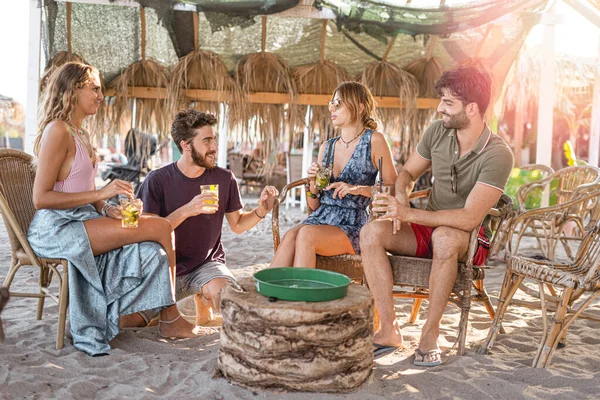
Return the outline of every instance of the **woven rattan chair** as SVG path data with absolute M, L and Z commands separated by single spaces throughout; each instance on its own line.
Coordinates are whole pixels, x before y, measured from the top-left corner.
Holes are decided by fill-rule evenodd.
M 524 287 L 524 279 L 530 279 L 537 283 L 539 291 L 527 292 L 540 299 L 542 312 L 543 332 L 537 353 L 532 363 L 532 367 L 543 368 L 549 366 L 557 346 L 566 336 L 568 328 L 578 316 L 583 316 L 585 308 L 600 294 L 600 223 L 597 217 L 599 206 L 594 209 L 594 225 L 587 233 L 583 239 L 573 262 L 564 264 L 547 261 L 536 260 L 516 255 L 508 255 L 507 267 L 498 303 L 497 313 L 481 352 L 485 353 L 491 349 L 501 328 L 503 317 L 517 289 Z M 600 190 L 591 194 L 561 205 L 545 208 L 543 216 L 537 215 L 545 220 L 561 220 L 573 210 L 592 203 L 597 205 L 600 199 Z M 549 288 L 559 288 L 559 295 L 552 291 L 548 294 L 544 291 Z M 548 312 L 553 310 L 554 314 L 548 319 Z M 527 218 L 524 214 L 516 218 Z M 581 299 L 588 294 L 586 299 Z
M 459 270 L 450 300 L 461 308 L 461 316 L 458 329 L 458 355 L 464 354 L 469 313 L 472 300 L 482 301 L 491 318 L 495 317 L 495 312 L 485 289 L 483 282 L 485 275 L 485 267 L 473 266 L 472 260 L 477 248 L 477 239 L 479 227 L 471 233 L 466 263 L 459 263 Z M 428 299 L 428 288 L 431 265 L 430 259 L 403 256 L 389 255 L 394 279 L 394 297 L 414 298 L 413 309 L 409 318 L 410 324 L 415 322 L 423 299 Z M 330 257 L 317 256 L 316 267 L 345 274 L 351 278 L 354 283 L 365 284 L 361 259 L 359 255 L 341 255 Z M 507 218 L 513 215 L 514 211 L 512 199 L 503 194 L 496 207 L 489 212 L 491 230 L 497 233 L 497 228 Z M 280 243 L 279 220 L 279 205 L 284 201 L 289 189 L 308 183 L 308 177 L 286 185 L 281 191 L 280 195 L 274 206 L 272 213 L 272 226 L 274 245 L 276 251 Z M 429 196 L 429 190 L 411 193 L 411 200 Z M 494 235 L 491 239 L 492 245 L 498 235 Z M 374 324 L 379 325 L 377 319 Z
M 558 224 L 551 227 L 540 219 L 535 218 L 535 214 L 529 214 L 528 218 L 521 220 L 521 225 L 512 225 L 513 252 L 517 251 L 523 237 L 536 237 L 543 256 L 551 260 L 555 258 L 556 245 L 561 242 L 570 261 L 574 259 L 575 254 L 571 246 L 572 241 L 580 241 L 584 234 L 585 228 L 584 220 L 589 217 L 590 209 L 582 205 L 577 212 L 573 212 L 562 224 Z M 523 185 L 517 193 L 518 214 L 526 212 L 526 203 L 528 198 L 533 195 L 541 196 L 542 192 L 546 190 L 556 199 L 556 204 L 561 205 L 598 189 L 600 178 L 600 169 L 589 165 L 564 168 L 540 180 Z M 544 215 L 543 211 L 540 215 Z
M 16 273 L 22 266 L 31 266 L 39 268 L 39 293 L 33 293 L 9 292 L 12 297 L 29 297 L 38 299 L 36 318 L 40 321 L 42 317 L 45 298 L 50 297 L 58 303 L 59 309 L 58 331 L 56 345 L 57 350 L 64 346 L 64 337 L 66 317 L 66 312 L 68 304 L 68 264 L 66 259 L 49 259 L 36 257 L 27 240 L 27 232 L 35 211 L 33 203 L 33 186 L 35 175 L 35 168 L 32 163 L 32 156 L 19 151 L 7 149 L 0 149 L 0 210 L 9 236 L 12 253 L 10 268 L 3 286 L 9 289 Z M 53 275 L 57 275 L 58 285 L 58 295 L 49 290 Z M 62 266 L 62 275 L 59 270 L 58 266 Z
M 3 311 L 4 307 L 8 301 L 10 294 L 7 288 L 0 287 L 0 317 L 1 317 L 2 309 Z M 4 337 L 4 333 L 1 318 L 0 319 L 0 342 L 3 342 L 5 338 Z
M 503 222 L 502 226 L 500 226 L 498 233 L 498 237 L 490 251 L 490 257 L 497 254 L 504 249 L 510 229 L 512 218 L 509 218 Z M 531 172 L 539 171 L 539 178 L 537 181 L 544 179 L 554 173 L 554 171 L 551 167 L 541 164 L 529 164 L 518 168 L 522 171 Z M 528 185 L 522 185 L 518 190 L 516 195 L 517 201 L 517 208 L 518 212 L 522 212 L 526 211 L 525 206 L 527 202 L 529 195 Z

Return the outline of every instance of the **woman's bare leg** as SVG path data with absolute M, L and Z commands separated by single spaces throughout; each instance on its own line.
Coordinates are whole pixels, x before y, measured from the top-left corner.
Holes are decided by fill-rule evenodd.
M 294 258 L 295 254 L 296 238 L 297 234 L 302 227 L 307 226 L 302 224 L 301 224 L 294 227 L 287 231 L 284 235 L 269 267 L 288 267 L 293 265 Z
M 146 241 L 153 241 L 159 243 L 167 254 L 169 260 L 171 280 L 171 288 L 174 294 L 175 274 L 175 255 L 173 235 L 173 230 L 169 221 L 163 218 L 152 216 L 140 216 L 138 228 L 132 229 L 121 228 L 121 220 L 109 218 L 100 218 L 84 221 L 84 225 L 86 229 L 93 253 L 96 256 L 122 247 L 126 245 Z M 182 318 L 177 318 L 180 314 L 175 304 L 160 311 L 160 321 L 175 321 L 170 323 L 161 323 L 159 330 L 161 336 L 168 337 L 186 338 L 198 336 L 193 332 L 194 326 Z M 132 316 L 126 316 L 122 322 L 122 326 L 136 326 Z
M 293 265 L 297 267 L 315 268 L 316 264 L 316 255 L 328 256 L 332 256 L 344 254 L 356 254 L 346 234 L 338 226 L 324 225 L 304 225 L 297 234 L 296 239 L 294 262 Z

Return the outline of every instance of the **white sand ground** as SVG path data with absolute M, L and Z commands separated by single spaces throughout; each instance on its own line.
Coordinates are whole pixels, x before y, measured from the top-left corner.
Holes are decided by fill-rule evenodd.
M 94 398 L 102 399 L 147 398 L 186 399 L 306 399 L 306 393 L 277 393 L 265 391 L 251 391 L 234 385 L 221 378 L 213 378 L 219 344 L 218 330 L 201 338 L 184 341 L 165 340 L 158 337 L 156 327 L 122 332 L 111 344 L 113 348 L 110 356 L 93 358 L 75 350 L 68 341 L 61 351 L 54 350 L 57 325 L 57 306 L 48 300 L 42 321 L 35 320 L 35 299 L 12 298 L 2 316 L 7 337 L 5 343 L 0 345 L 0 399 L 71 399 Z M 504 325 L 508 333 L 499 337 L 492 353 L 486 356 L 477 354 L 491 322 L 482 306 L 474 303 L 470 319 L 467 354 L 458 358 L 453 351 L 443 358 L 444 365 L 433 368 L 420 368 L 412 366 L 412 355 L 426 310 L 426 301 L 417 324 L 405 327 L 405 338 L 409 349 L 388 355 L 375 362 L 373 379 L 351 394 L 309 394 L 310 398 L 323 399 L 425 398 L 430 399 L 571 399 L 598 398 L 600 377 L 600 323 L 581 319 L 570 328 L 567 347 L 558 351 L 549 370 L 541 370 L 530 367 L 541 333 L 541 312 L 519 307 L 510 308 Z M 223 237 L 230 266 L 239 277 L 266 266 L 273 254 L 269 216 L 257 228 L 238 236 L 225 227 Z M 442 322 L 442 345 L 448 347 L 454 342 L 459 314 L 455 306 L 449 305 Z M 0 283 L 6 276 L 10 260 L 10 249 L 4 226 L 0 224 Z M 486 285 L 491 295 L 497 297 L 504 271 L 503 264 L 488 271 Z M 19 273 L 13 288 L 35 288 L 37 280 L 33 268 Z M 301 219 L 299 210 L 283 211 L 283 232 Z M 397 313 L 401 321 L 406 321 L 411 305 L 411 300 L 396 300 Z M 596 303 L 589 310 L 599 312 L 600 306 Z M 187 303 L 180 306 L 185 310 L 191 309 Z

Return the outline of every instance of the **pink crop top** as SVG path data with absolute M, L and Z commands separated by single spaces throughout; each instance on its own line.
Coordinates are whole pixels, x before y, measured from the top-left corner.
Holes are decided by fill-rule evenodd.
M 75 141 L 76 152 L 74 161 L 69 174 L 65 180 L 55 183 L 54 187 L 54 191 L 72 193 L 88 191 L 95 189 L 95 177 L 98 166 L 96 162 L 93 166 L 87 150 L 76 135 L 72 132 L 69 126 L 69 130 Z

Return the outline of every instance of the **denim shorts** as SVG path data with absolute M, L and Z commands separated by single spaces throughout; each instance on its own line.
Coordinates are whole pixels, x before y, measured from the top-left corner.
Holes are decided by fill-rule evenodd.
M 185 298 L 193 295 L 202 293 L 202 287 L 213 279 L 222 278 L 228 279 L 229 281 L 236 282 L 235 278 L 227 266 L 219 262 L 208 262 L 188 274 L 176 277 L 176 301 L 179 301 Z M 160 309 L 153 309 L 140 312 L 139 313 L 145 321 L 147 325 L 153 317 L 158 315 Z
M 235 278 L 227 266 L 219 262 L 208 262 L 188 274 L 176 277 L 176 302 L 190 296 L 201 293 L 203 286 L 212 280 L 218 278 L 224 278 L 235 282 Z

